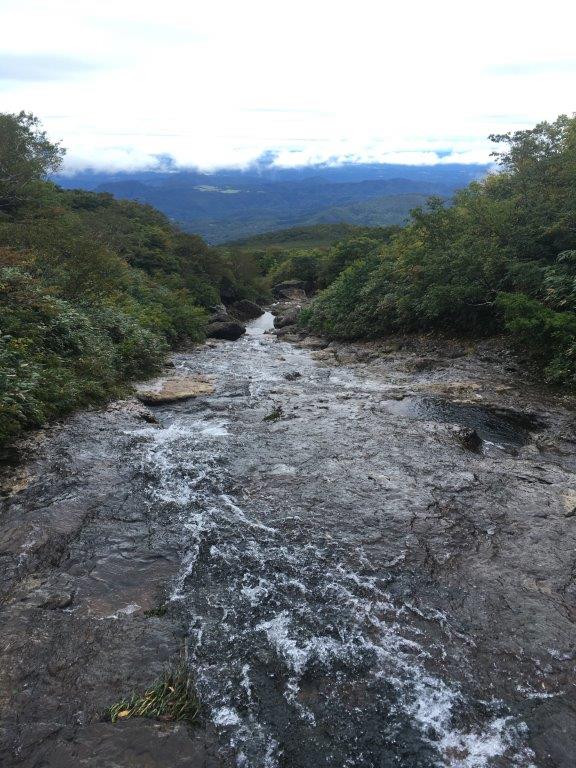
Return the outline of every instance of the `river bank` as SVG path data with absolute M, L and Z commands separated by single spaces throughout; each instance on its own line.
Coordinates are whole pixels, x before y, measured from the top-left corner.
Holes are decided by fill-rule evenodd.
M 43 432 L 8 488 L 1 520 L 3 655 L 0 681 L 4 761 L 13 766 L 187 765 L 307 768 L 311 766 L 528 766 L 569 768 L 575 757 L 574 669 L 576 456 L 574 440 L 574 401 L 522 382 L 516 362 L 497 339 L 469 346 L 446 340 L 403 338 L 354 346 L 286 333 L 291 344 L 263 332 L 272 324 L 267 314 L 238 343 L 216 342 L 172 357 L 177 371 L 211 380 L 215 393 L 147 410 L 133 399 L 74 416 Z M 187 657 L 204 707 L 202 723 L 194 729 L 141 719 L 115 725 L 101 720 L 107 706 L 153 682 L 169 662 Z

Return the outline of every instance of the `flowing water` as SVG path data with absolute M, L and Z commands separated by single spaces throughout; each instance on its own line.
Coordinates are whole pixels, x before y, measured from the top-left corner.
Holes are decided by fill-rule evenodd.
M 181 531 L 181 568 L 168 597 L 188 628 L 189 660 L 199 692 L 224 742 L 232 745 L 238 767 L 256 768 L 430 767 L 531 766 L 522 722 L 492 690 L 484 690 L 470 659 L 474 642 L 440 607 L 435 595 L 428 597 L 416 569 L 409 566 L 410 517 L 430 506 L 438 492 L 465 492 L 471 480 L 464 464 L 455 470 L 452 456 L 430 458 L 430 435 L 404 427 L 413 414 L 384 407 L 379 385 L 348 370 L 317 365 L 308 352 L 280 342 L 265 332 L 273 323 L 268 312 L 235 344 L 223 342 L 174 357 L 177 368 L 214 377 L 215 396 L 154 409 L 161 425 L 139 428 L 130 435 L 130 455 L 141 457 L 140 471 L 149 503 L 160 516 L 177 520 Z M 526 427 L 505 423 L 505 437 L 518 446 L 526 440 Z M 459 422 L 456 410 L 436 416 L 431 403 L 418 418 Z M 503 422 L 492 416 L 490 435 Z M 468 410 L 463 424 L 477 426 Z

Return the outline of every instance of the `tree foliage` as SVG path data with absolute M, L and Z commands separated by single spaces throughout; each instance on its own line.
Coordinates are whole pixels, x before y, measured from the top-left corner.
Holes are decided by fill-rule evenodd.
M 339 255 L 349 253 L 353 259 L 355 246 L 352 240 L 337 247 L 326 261 L 334 268 L 324 270 L 326 285 L 302 319 L 311 329 L 341 338 L 369 338 L 393 332 L 438 330 L 477 336 L 507 331 L 519 347 L 533 356 L 549 382 L 576 385 L 576 117 L 560 116 L 554 123 L 541 123 L 529 130 L 490 137 L 501 146 L 495 156 L 499 166 L 498 171 L 458 192 L 451 206 L 433 198 L 425 209 L 414 210 L 410 224 L 391 237 L 390 243 L 361 251 L 351 265 Z
M 127 380 L 157 371 L 170 345 L 203 339 L 207 307 L 219 302 L 230 289 L 239 298 L 258 298 L 262 290 L 248 268 L 248 257 L 240 264 L 230 263 L 226 256 L 207 246 L 201 238 L 175 229 L 164 215 L 150 207 L 133 202 L 113 200 L 112 195 L 61 189 L 42 178 L 59 164 L 63 152 L 57 144 L 50 143 L 35 117 L 24 113 L 17 115 L 0 115 L 0 299 L 0 443 L 27 427 L 76 407 L 100 401 L 121 391 Z
M 50 141 L 37 118 L 31 114 L 22 111 L 18 114 L 0 114 L 0 211 L 10 211 L 21 205 L 33 195 L 34 183 L 43 179 L 48 173 L 56 171 L 60 167 L 64 151 L 58 144 Z

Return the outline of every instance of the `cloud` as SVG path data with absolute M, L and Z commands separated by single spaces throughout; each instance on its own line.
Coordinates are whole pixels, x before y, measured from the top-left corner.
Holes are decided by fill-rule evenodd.
M 395 151 L 392 144 L 357 146 L 352 152 L 345 143 L 323 142 L 304 143 L 299 147 L 271 147 L 265 143 L 237 144 L 231 149 L 217 143 L 208 148 L 205 143 L 196 151 L 184 141 L 176 148 L 176 154 L 155 152 L 152 148 L 146 149 L 145 137 L 134 137 L 133 143 L 122 146 L 98 145 L 98 139 L 88 144 L 77 145 L 66 156 L 63 174 L 70 175 L 89 170 L 112 172 L 145 170 L 152 171 L 163 171 L 181 169 L 195 169 L 206 172 L 225 168 L 234 169 L 247 169 L 254 166 L 284 168 L 298 168 L 308 166 L 337 166 L 347 164 L 435 165 L 440 164 L 490 164 L 492 146 L 489 142 L 459 150 L 445 149 L 407 149 Z
M 169 154 L 179 167 L 245 167 L 268 151 L 274 155 L 278 164 L 373 162 L 439 163 L 490 160 L 489 134 L 517 130 L 573 111 L 576 88 L 576 58 L 571 10 L 565 0 L 547 0 L 546 14 L 523 6 L 521 32 L 518 25 L 518 3 L 484 0 L 481 13 L 475 14 L 473 32 L 460 0 L 415 0 L 408 4 L 361 0 L 352 4 L 304 0 L 213 0 L 209 3 L 192 3 L 188 0 L 100 0 L 96 3 L 60 0 L 2 0 L 0 75 L 3 111 L 29 110 L 42 119 L 50 136 L 68 148 L 68 168 L 154 168 L 159 155 Z
M 486 68 L 487 75 L 503 76 L 526 77 L 533 77 L 542 75 L 567 74 L 572 74 L 576 73 L 576 60 L 549 60 L 545 61 L 530 61 L 506 63 L 493 65 Z
M 34 54 L 0 53 L 0 81 L 44 81 L 65 80 L 96 69 L 97 65 L 92 62 L 78 59 L 49 54 Z

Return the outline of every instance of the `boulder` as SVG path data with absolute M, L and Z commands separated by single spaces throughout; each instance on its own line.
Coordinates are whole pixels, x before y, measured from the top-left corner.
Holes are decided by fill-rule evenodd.
M 160 378 L 153 382 L 136 386 L 136 395 L 141 402 L 147 405 L 155 405 L 180 401 L 199 396 L 214 393 L 214 386 L 206 378 L 194 376 L 177 376 L 170 378 Z
M 222 320 L 210 321 L 207 327 L 206 332 L 207 337 L 234 341 L 241 337 L 246 331 L 246 327 L 237 321 L 232 319 L 228 316 L 227 320 Z
M 225 308 L 220 310 L 215 311 L 209 316 L 208 323 L 210 324 L 218 322 L 229 322 L 235 320 L 228 313 Z
M 287 335 L 288 336 L 295 336 L 300 339 L 307 337 L 307 332 L 301 329 L 296 326 L 285 326 L 281 328 L 275 329 L 274 334 L 279 338 L 285 339 Z
M 285 313 L 277 315 L 274 319 L 274 326 L 277 328 L 282 328 L 287 326 L 296 325 L 300 311 L 300 307 L 290 307 Z
M 318 337 L 308 336 L 299 342 L 299 346 L 311 350 L 323 350 L 329 345 L 329 340 Z
M 483 441 L 475 429 L 468 427 L 459 427 L 456 431 L 456 436 L 461 445 L 466 449 L 474 452 L 478 452 L 482 446 Z
M 292 300 L 297 300 L 306 298 L 306 282 L 296 279 L 291 280 L 287 280 L 275 285 L 272 289 L 273 295 L 278 298 L 282 298 Z
M 264 310 L 256 303 L 248 300 L 240 300 L 229 306 L 229 312 L 236 318 L 242 321 L 245 321 L 257 318 L 264 314 Z

